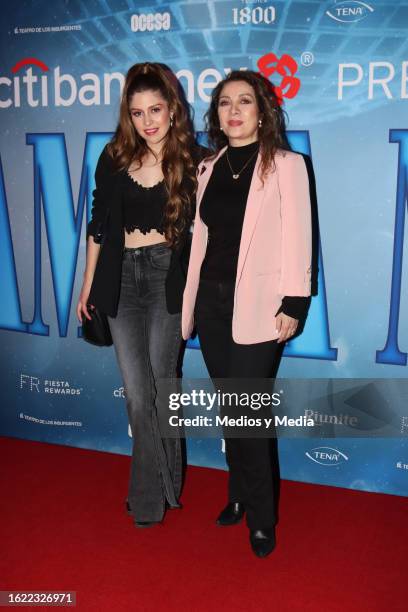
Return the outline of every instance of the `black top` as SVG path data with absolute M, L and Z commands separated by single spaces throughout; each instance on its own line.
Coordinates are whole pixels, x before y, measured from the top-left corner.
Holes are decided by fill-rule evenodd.
M 128 180 L 124 182 L 123 205 L 124 228 L 128 234 L 137 229 L 144 234 L 148 233 L 153 229 L 162 234 L 164 234 L 163 223 L 164 210 L 168 197 L 164 179 L 151 187 L 145 187 L 132 178 L 128 172 L 125 173 Z
M 124 219 L 123 202 L 124 196 L 129 187 L 130 178 L 125 171 L 117 171 L 106 147 L 99 158 L 95 174 L 96 188 L 93 193 L 92 217 L 87 227 L 87 237 L 93 235 L 95 242 L 103 242 L 100 251 L 89 297 L 89 303 L 95 306 L 102 312 L 114 317 L 116 316 L 119 298 L 124 244 Z M 189 231 L 189 222 L 177 245 L 173 250 L 169 268 L 166 278 L 166 302 L 169 313 L 176 313 L 181 311 L 183 293 L 185 284 L 191 241 L 191 235 Z M 197 145 L 190 151 L 196 165 L 208 154 L 208 150 Z M 191 192 L 192 204 L 191 214 L 194 215 L 195 204 L 194 186 L 186 175 L 183 179 L 183 185 Z
M 229 146 L 226 151 L 215 164 L 201 203 L 200 210 L 201 219 L 208 226 L 208 241 L 206 253 L 201 270 L 201 278 L 207 280 L 230 281 L 235 278 L 236 274 L 242 229 L 249 191 L 259 148 L 259 143 L 255 142 L 244 146 L 236 147 Z M 311 298 L 305 297 L 289 296 L 283 298 L 281 307 L 278 312 L 282 312 L 296 319 L 303 319 L 307 313 Z M 239 174 L 239 178 L 233 178 L 233 174 Z
M 237 268 L 241 234 L 249 190 L 259 148 L 259 142 L 240 147 L 228 147 L 227 151 L 215 164 L 201 203 L 200 210 L 201 218 L 208 228 L 208 243 L 205 257 L 201 270 L 201 278 L 208 280 L 228 281 L 235 278 Z M 227 155 L 234 173 L 240 173 L 239 179 L 234 179 L 227 159 Z M 241 168 L 246 164 L 244 169 L 240 174 Z

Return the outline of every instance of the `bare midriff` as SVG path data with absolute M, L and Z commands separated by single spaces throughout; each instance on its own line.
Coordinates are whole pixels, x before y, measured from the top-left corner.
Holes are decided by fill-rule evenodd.
M 144 235 L 140 230 L 136 230 L 129 234 L 125 231 L 125 247 L 130 248 L 137 248 L 166 242 L 165 236 L 156 230 L 152 230 Z

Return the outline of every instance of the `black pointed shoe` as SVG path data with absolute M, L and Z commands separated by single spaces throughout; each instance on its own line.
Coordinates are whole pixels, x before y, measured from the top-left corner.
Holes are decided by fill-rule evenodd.
M 230 502 L 221 512 L 216 520 L 216 524 L 220 526 L 230 526 L 238 524 L 242 519 L 244 515 L 245 511 L 244 505 L 240 502 Z
M 266 529 L 250 530 L 250 541 L 251 547 L 256 556 L 262 558 L 268 556 L 274 549 L 276 544 L 275 531 L 275 527 Z
M 153 527 L 153 526 L 161 524 L 161 521 L 134 521 L 135 526 L 138 528 L 146 528 Z

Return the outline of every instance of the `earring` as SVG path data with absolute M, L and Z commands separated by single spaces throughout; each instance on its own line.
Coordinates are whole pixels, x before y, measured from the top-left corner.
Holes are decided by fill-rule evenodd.
M 221 126 L 219 127 L 220 131 L 223 131 L 223 128 Z
M 174 126 L 173 125 L 173 117 L 171 114 L 170 119 L 170 127 Z
M 263 127 L 262 126 L 262 119 L 259 119 L 258 124 L 259 128 Z

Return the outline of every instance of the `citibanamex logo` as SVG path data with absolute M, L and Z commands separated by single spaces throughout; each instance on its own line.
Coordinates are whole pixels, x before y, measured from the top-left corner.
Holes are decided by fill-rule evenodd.
M 299 78 L 295 76 L 298 68 L 298 65 L 294 58 L 287 54 L 283 54 L 279 59 L 275 53 L 271 52 L 260 57 L 257 63 L 259 71 L 264 77 L 268 78 L 272 77 L 274 88 L 280 104 L 282 104 L 285 98 L 291 99 L 296 96 L 300 88 L 301 82 Z M 278 81 L 280 76 L 280 84 Z
M 122 386 L 118 388 L 115 388 L 113 392 L 113 397 L 121 399 L 125 399 L 126 396 L 125 395 L 124 387 Z
M 13 66 L 9 75 L 0 75 L 0 112 L 10 108 L 27 107 L 41 109 L 52 106 L 65 108 L 78 104 L 86 107 L 103 105 L 108 106 L 115 102 L 117 95 L 117 87 L 122 90 L 126 76 L 118 71 L 99 74 L 88 71 L 81 74 L 71 74 L 58 65 L 52 68 L 36 57 L 25 57 Z M 268 53 L 257 60 L 258 70 L 267 78 L 271 77 L 280 102 L 285 98 L 294 98 L 298 92 L 301 83 L 299 78 L 295 76 L 298 68 L 297 62 L 289 54 L 284 54 L 279 58 L 273 53 Z M 197 98 L 207 104 L 210 100 L 210 89 L 232 71 L 232 67 L 225 66 L 221 72 L 210 65 L 197 74 L 186 68 L 179 69 L 174 75 L 185 89 L 188 102 L 194 104 Z M 247 66 L 240 69 L 246 70 Z

